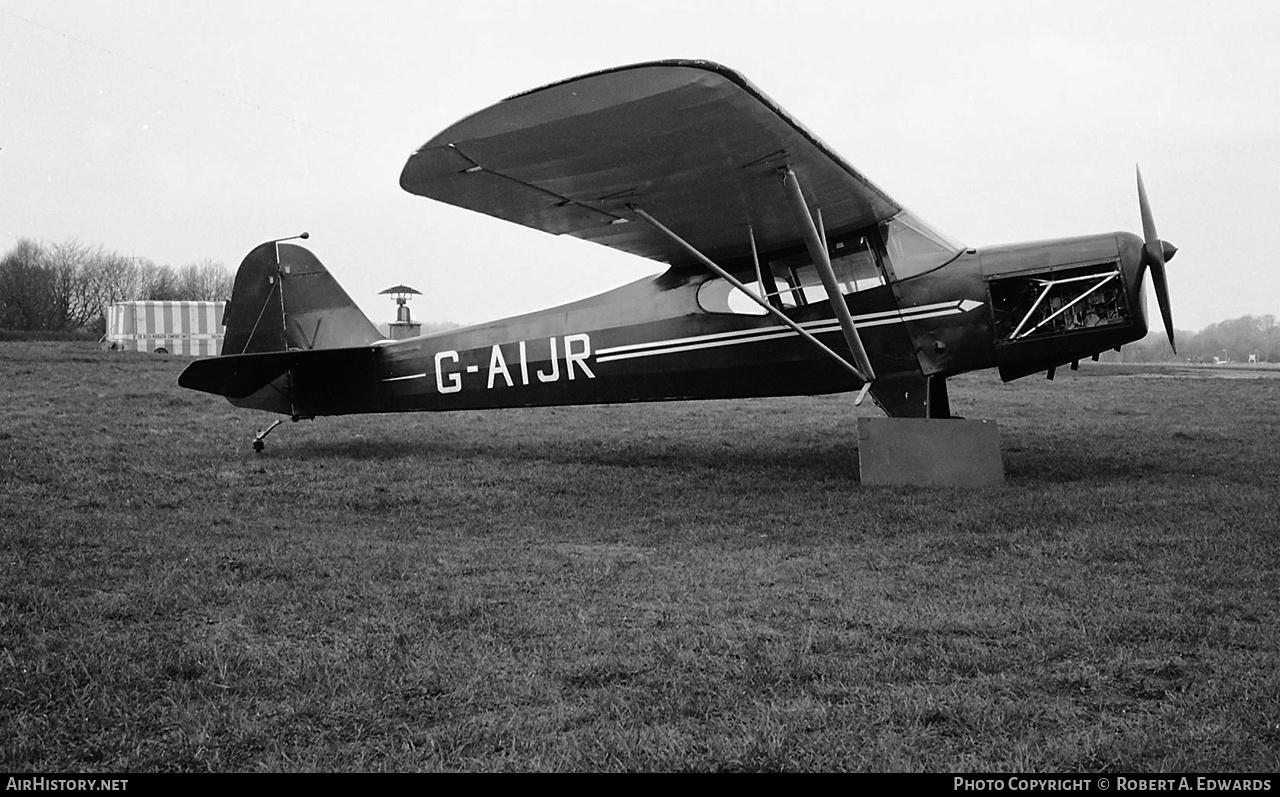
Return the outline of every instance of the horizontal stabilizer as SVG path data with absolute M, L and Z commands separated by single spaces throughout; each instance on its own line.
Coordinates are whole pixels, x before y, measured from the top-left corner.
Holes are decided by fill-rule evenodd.
M 230 399 L 240 399 L 252 394 L 288 371 L 305 353 L 293 351 L 260 354 L 230 355 L 193 361 L 180 375 L 178 383 L 181 387 L 224 396 Z
M 306 350 L 225 356 L 194 361 L 178 378 L 181 387 L 225 396 L 233 405 L 299 416 L 314 416 L 376 411 L 378 400 L 376 374 L 380 349 L 376 346 L 358 346 L 338 349 Z

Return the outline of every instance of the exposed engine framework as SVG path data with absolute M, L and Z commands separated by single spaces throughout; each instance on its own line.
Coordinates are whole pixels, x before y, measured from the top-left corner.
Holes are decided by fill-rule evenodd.
M 1064 333 L 1126 323 L 1130 315 L 1122 272 L 1118 261 L 1048 272 L 1025 274 L 993 281 L 990 285 L 998 342 L 1012 342 L 1043 335 Z

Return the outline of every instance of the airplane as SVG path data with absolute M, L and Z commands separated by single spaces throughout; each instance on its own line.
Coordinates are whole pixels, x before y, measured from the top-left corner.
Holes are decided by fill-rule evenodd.
M 1120 231 L 974 250 L 939 233 L 865 177 L 738 72 L 710 61 L 666 60 L 605 69 L 518 94 L 454 123 L 411 154 L 399 179 L 403 190 L 557 235 L 569 235 L 662 263 L 665 270 L 590 298 L 511 318 L 395 341 L 385 340 L 313 253 L 287 238 L 265 242 L 250 251 L 237 271 L 221 356 L 194 361 L 179 377 L 180 386 L 226 397 L 233 405 L 272 412 L 297 420 L 333 415 L 822 394 L 859 391 L 891 418 L 949 419 L 948 377 L 994 367 L 1005 382 L 1054 369 L 1143 338 L 1148 330 L 1143 278 L 1150 273 L 1170 346 L 1175 345 L 1165 267 L 1177 249 L 1158 237 L 1140 170 L 1136 173 L 1143 237 Z M 252 441 L 257 451 L 282 418 Z

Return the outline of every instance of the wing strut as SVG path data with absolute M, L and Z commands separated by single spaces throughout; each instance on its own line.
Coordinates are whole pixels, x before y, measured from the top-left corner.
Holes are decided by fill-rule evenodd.
M 768 302 L 754 293 L 742 283 L 689 243 L 640 208 L 634 205 L 628 205 L 629 209 L 685 250 L 700 262 L 768 312 L 773 317 L 819 349 L 853 374 L 863 384 L 864 392 L 869 380 L 853 364 L 821 342 L 813 335 Z
M 875 375 L 833 270 L 825 242 L 818 232 L 804 199 L 795 173 L 788 167 L 781 170 L 788 200 L 799 225 L 812 261 L 821 279 L 828 298 L 834 310 L 847 343 L 853 356 L 862 382 L 869 383 L 875 381 Z
M 771 269 L 767 270 L 762 270 L 753 229 L 749 224 L 748 229 L 751 246 L 752 256 L 757 279 L 765 296 L 776 309 L 782 310 L 780 294 L 775 278 Z

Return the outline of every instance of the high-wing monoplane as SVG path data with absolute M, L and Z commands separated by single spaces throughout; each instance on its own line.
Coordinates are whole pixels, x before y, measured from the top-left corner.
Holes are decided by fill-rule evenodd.
M 408 158 L 399 182 L 409 192 L 555 234 L 573 236 L 663 263 L 664 271 L 591 298 L 525 315 L 400 341 L 385 340 L 313 254 L 288 239 L 264 243 L 249 253 L 237 272 L 221 356 L 193 362 L 181 376 L 181 386 L 225 396 L 234 404 L 301 419 L 329 415 L 858 392 L 894 418 L 949 418 L 948 377 L 994 367 L 1005 381 L 1064 366 L 1142 338 L 1148 331 L 1143 282 L 1151 274 L 1169 344 L 1174 344 L 1164 264 L 1177 250 L 1158 238 L 1140 172 L 1137 180 L 1143 235 L 1114 232 L 977 250 L 952 242 L 890 197 L 736 71 L 706 61 L 661 61 L 588 74 L 517 95 L 467 117 L 435 136 Z

